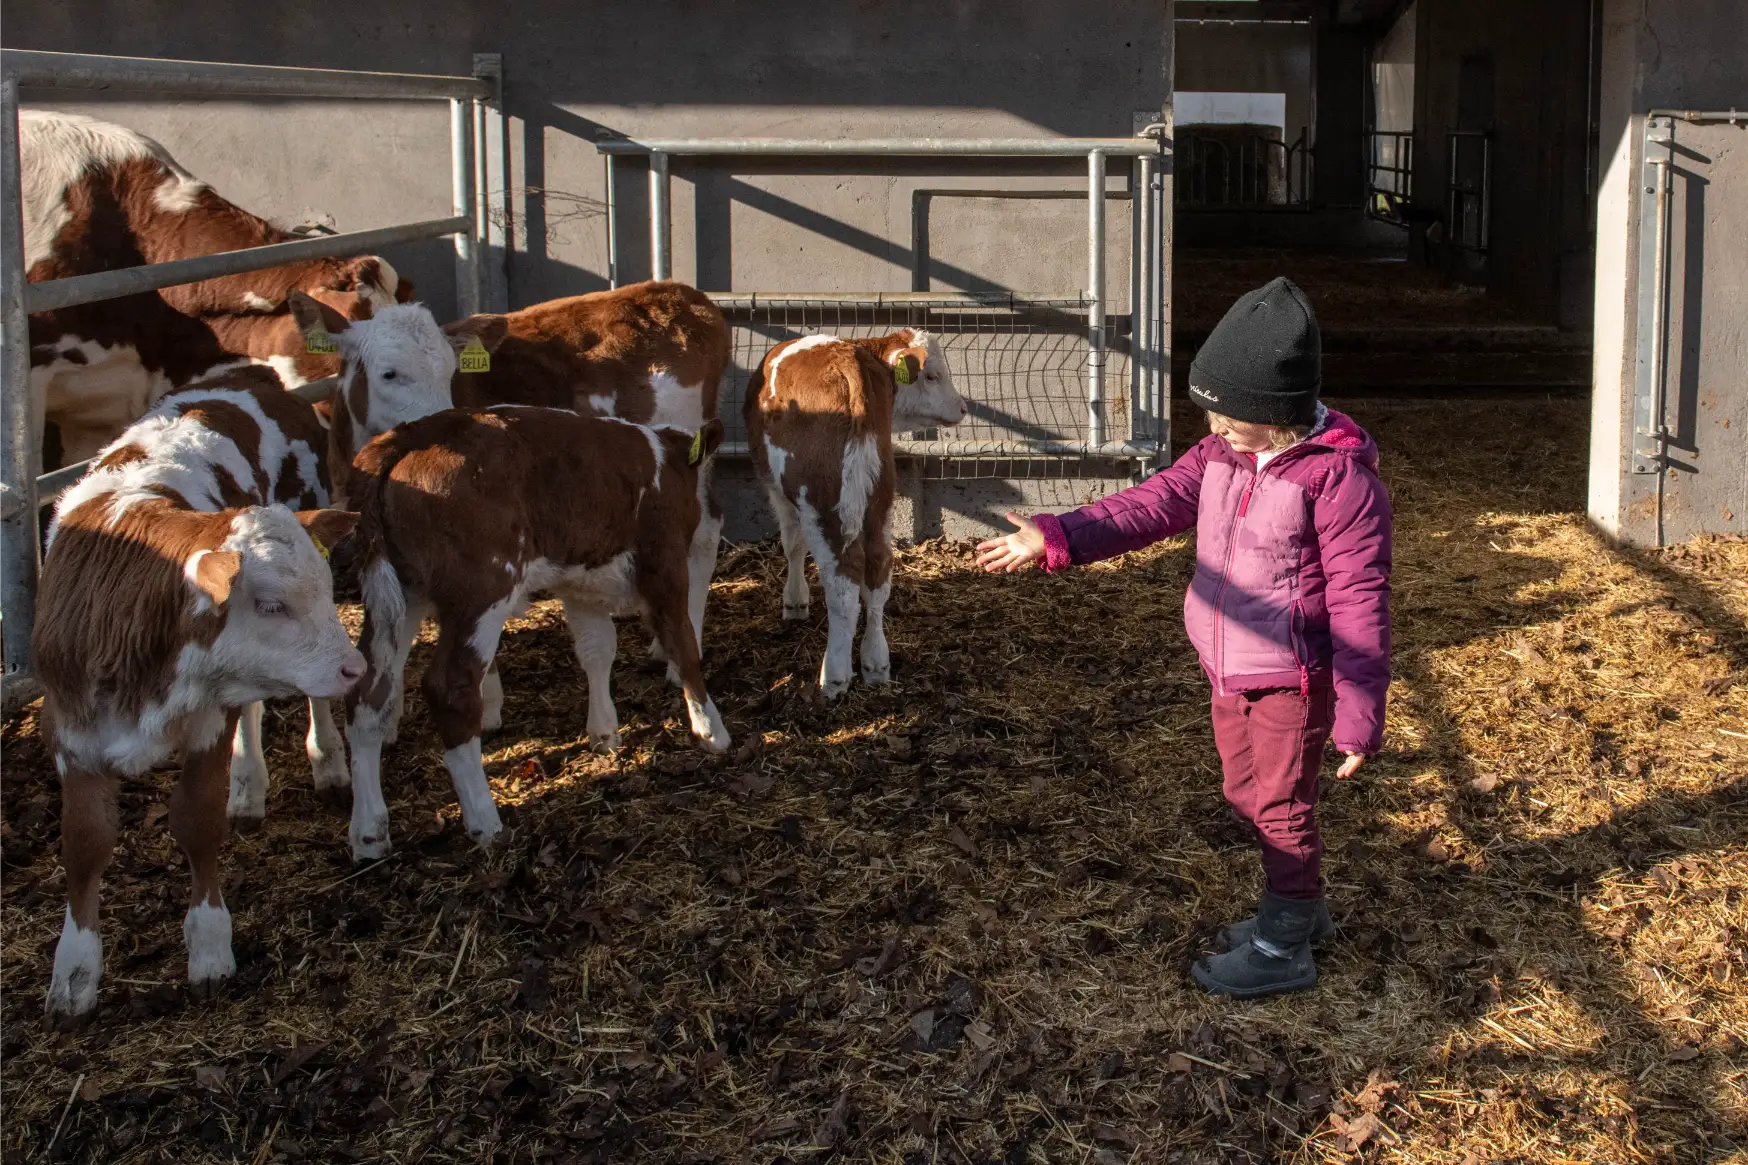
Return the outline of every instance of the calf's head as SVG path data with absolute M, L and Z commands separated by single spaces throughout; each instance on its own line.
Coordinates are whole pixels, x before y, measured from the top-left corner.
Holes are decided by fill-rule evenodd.
M 291 310 L 309 348 L 328 347 L 331 342 L 340 357 L 339 388 L 352 427 L 352 449 L 395 426 L 452 407 L 451 381 L 458 367 L 457 354 L 475 339 L 490 351 L 502 340 L 506 324 L 502 316 L 477 316 L 440 329 L 429 310 L 419 304 L 394 304 L 376 308 L 368 319 L 350 319 L 323 302 L 297 291 L 290 296 Z
M 892 423 L 893 431 L 899 432 L 955 425 L 967 417 L 969 407 L 954 386 L 952 375 L 937 336 L 915 328 L 909 330 L 909 345 L 893 352 L 888 358 L 896 383 Z
M 192 617 L 222 616 L 222 626 L 197 663 L 215 697 L 232 706 L 266 698 L 302 695 L 329 699 L 342 697 L 364 673 L 365 663 L 338 618 L 325 549 L 349 533 L 358 515 L 336 510 L 290 511 L 281 505 L 237 510 L 227 538 L 218 550 L 198 550 L 184 562 L 183 574 L 192 590 Z

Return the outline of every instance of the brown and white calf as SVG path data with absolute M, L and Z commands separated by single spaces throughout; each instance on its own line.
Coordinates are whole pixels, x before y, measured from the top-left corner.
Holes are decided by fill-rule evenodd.
M 46 1006 L 52 1014 L 78 1015 L 94 1008 L 102 970 L 98 926 L 100 881 L 117 839 L 116 779 L 139 775 L 181 753 L 182 772 L 169 803 L 169 826 L 191 865 L 192 887 L 184 928 L 190 981 L 208 987 L 234 972 L 230 917 L 222 896 L 217 858 L 227 830 L 232 744 L 241 710 L 265 698 L 298 695 L 326 701 L 344 695 L 366 668 L 336 614 L 328 563 L 318 548 L 347 534 L 356 515 L 327 509 L 289 509 L 308 502 L 313 452 L 285 440 L 274 413 L 286 395 L 269 373 L 272 389 L 203 388 L 166 399 L 153 414 L 132 428 L 58 504 L 43 568 L 32 640 L 36 671 L 45 691 L 42 723 L 63 785 L 62 855 L 69 899 Z
M 335 373 L 334 357 L 310 353 L 286 311 L 286 297 L 293 288 L 318 292 L 343 314 L 357 315 L 410 296 L 411 286 L 379 257 L 316 260 L 171 287 L 155 292 L 36 314 L 30 318 L 31 382 L 38 422 L 51 421 L 59 427 L 65 464 L 89 458 L 166 393 L 242 363 L 269 363 L 290 387 Z M 72 114 L 30 109 L 19 114 L 26 278 L 36 282 L 293 240 L 297 237 L 232 204 L 184 169 L 155 141 L 120 126 Z
M 56 513 L 69 513 L 87 498 L 111 489 L 115 467 L 150 460 L 149 472 L 160 489 L 175 489 L 192 510 L 214 511 L 239 506 L 279 503 L 305 510 L 327 508 L 330 500 L 321 459 L 327 435 L 312 405 L 287 391 L 272 370 L 257 366 L 232 370 L 168 396 L 99 455 L 99 465 L 62 497 Z M 251 830 L 264 819 L 268 777 L 262 739 L 263 705 L 256 701 L 241 711 L 234 739 L 228 815 L 239 832 Z M 306 750 L 317 792 L 335 793 L 350 784 L 343 742 L 327 699 L 310 699 Z M 59 523 L 58 516 L 48 532 L 51 543 Z
M 366 618 L 361 642 L 370 670 L 348 703 L 353 800 L 350 841 L 356 860 L 384 857 L 390 850 L 388 811 L 381 789 L 381 747 L 394 733 L 407 657 L 424 617 L 436 618 L 439 638 L 422 684 L 469 834 L 483 846 L 497 836 L 502 826 L 483 768 L 481 742 L 486 707 L 480 689 L 505 623 L 539 593 L 561 598 L 588 687 L 587 729 L 599 747 L 617 743 L 617 720 L 608 686 L 616 648 L 615 615 L 643 614 L 680 677 L 693 731 L 711 750 L 726 750 L 730 738 L 704 685 L 698 647 L 687 612 L 687 552 L 705 510 L 699 463 L 721 444 L 721 422 L 707 422 L 697 434 L 528 406 L 502 406 L 485 410 L 450 410 L 399 426 L 368 444 L 356 459 L 352 495 L 359 509 L 358 563 Z
M 656 281 L 545 302 L 503 315 L 475 315 L 442 327 L 456 353 L 476 338 L 489 357 L 482 371 L 462 371 L 431 338 L 431 327 L 409 310 L 379 311 L 372 326 L 362 328 L 309 302 L 291 309 L 307 332 L 319 323 L 338 340 L 343 367 L 340 398 L 333 411 L 331 467 L 339 497 L 345 497 L 341 474 L 368 440 L 400 423 L 448 407 L 482 408 L 502 404 L 533 405 L 692 431 L 718 416 L 718 390 L 730 360 L 729 330 L 722 314 L 702 292 L 678 282 Z M 706 481 L 707 510 L 690 554 L 689 609 L 698 641 L 722 531 L 723 513 Z
M 913 327 L 879 338 L 853 340 L 818 334 L 779 344 L 770 351 L 749 383 L 743 409 L 755 475 L 764 483 L 777 515 L 788 567 L 782 615 L 788 621 L 807 617 L 810 603 L 805 560 L 811 551 L 825 592 L 830 629 L 818 683 L 827 699 L 840 695 L 849 685 L 851 650 L 862 603 L 867 606 L 867 626 L 862 640 L 861 669 L 865 683 L 889 683 L 891 665 L 882 618 L 891 583 L 890 511 L 895 491 L 892 433 L 957 424 L 968 414 L 936 337 Z

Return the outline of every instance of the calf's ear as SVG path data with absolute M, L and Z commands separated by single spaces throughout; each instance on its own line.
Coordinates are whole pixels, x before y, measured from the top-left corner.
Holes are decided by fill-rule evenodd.
M 713 417 L 706 421 L 699 432 L 703 457 L 712 456 L 724 442 L 724 427 L 720 419 Z
M 495 351 L 507 334 L 508 318 L 499 314 L 477 314 L 442 326 L 451 344 L 458 353 L 476 339 L 489 352 Z
M 331 430 L 333 422 L 334 400 L 331 396 L 312 403 L 312 407 L 323 430 Z
M 346 316 L 327 304 L 300 290 L 294 290 L 289 295 L 288 302 L 292 315 L 300 330 L 307 338 L 313 333 L 325 332 L 331 335 L 346 331 L 349 325 Z
M 296 516 L 325 558 L 328 552 L 353 530 L 359 518 L 356 512 L 332 509 L 297 511 Z
M 901 385 L 908 385 L 914 383 L 920 378 L 927 354 L 925 349 L 913 348 L 900 349 L 889 359 L 896 382 Z
M 194 587 L 206 597 L 214 608 L 222 607 L 227 601 L 241 567 L 241 554 L 235 551 L 200 551 L 191 557 L 185 567 L 185 574 Z

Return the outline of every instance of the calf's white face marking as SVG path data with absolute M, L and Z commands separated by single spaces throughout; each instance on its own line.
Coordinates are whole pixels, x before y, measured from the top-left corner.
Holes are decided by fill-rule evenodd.
M 327 699 L 342 697 L 363 673 L 365 663 L 339 620 L 333 599 L 330 569 L 293 514 L 282 506 L 245 509 L 235 520 L 223 550 L 238 552 L 242 561 L 225 600 L 228 612 L 224 628 L 206 650 L 199 670 L 222 704 L 236 706 L 264 698 L 304 695 Z M 195 603 L 211 603 L 210 596 L 193 585 Z M 203 551 L 189 559 L 188 573 L 197 572 Z

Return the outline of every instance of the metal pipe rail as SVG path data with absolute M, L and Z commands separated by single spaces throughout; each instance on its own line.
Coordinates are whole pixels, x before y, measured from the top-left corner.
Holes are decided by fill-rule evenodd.
M 648 157 L 651 275 L 655 279 L 671 278 L 671 157 L 1086 157 L 1087 163 L 1088 234 L 1087 285 L 1081 296 L 1087 311 L 1086 441 L 1053 443 L 1081 455 L 1108 446 L 1104 388 L 1107 279 L 1105 258 L 1107 158 L 1114 156 L 1133 159 L 1132 183 L 1149 208 L 1137 213 L 1138 225 L 1132 244 L 1133 333 L 1136 339 L 1163 345 L 1163 328 L 1154 328 L 1155 298 L 1164 296 L 1156 271 L 1163 265 L 1145 256 L 1162 240 L 1163 208 L 1154 206 L 1157 162 L 1166 152 L 1162 124 L 1150 124 L 1132 138 L 891 138 L 869 139 L 734 138 L 716 139 L 603 139 L 594 143 L 606 162 L 608 272 L 615 287 L 618 280 L 616 156 L 643 155 Z M 1149 349 L 1133 370 L 1131 431 L 1147 418 L 1156 423 L 1163 412 L 1163 357 Z M 724 308 L 738 297 L 715 297 Z M 896 296 L 879 302 L 901 302 Z
M 76 480 L 89 463 L 37 477 L 41 435 L 34 430 L 29 367 L 29 315 L 312 259 L 351 256 L 406 242 L 449 236 L 455 239 L 458 307 L 464 315 L 479 311 L 487 292 L 479 241 L 487 229 L 486 107 L 500 105 L 501 58 L 494 54 L 475 55 L 473 76 L 401 74 L 61 53 L 0 49 L 0 416 L 4 422 L 4 443 L 0 447 L 0 638 L 4 651 L 4 700 L 29 692 L 29 643 L 39 566 L 38 508 Z M 18 109 L 21 89 L 67 92 L 114 91 L 185 97 L 270 97 L 450 101 L 453 214 L 448 217 L 28 284 L 23 241 Z
M 359 255 L 392 245 L 467 233 L 472 223 L 470 216 L 456 216 L 357 232 L 349 232 L 96 273 L 25 285 L 25 311 L 34 314 L 127 296 L 163 288 L 314 259 Z
M 142 92 L 176 96 L 333 98 L 406 100 L 438 98 L 496 100 L 494 84 L 480 77 L 369 72 L 5 49 L 0 51 L 0 70 L 28 89 Z
M 1117 440 L 1095 443 L 1086 441 L 1019 438 L 1008 440 L 916 440 L 894 437 L 891 446 L 896 455 L 909 457 L 970 458 L 1016 460 L 1031 458 L 1072 456 L 1134 461 L 1150 461 L 1160 453 L 1155 443 Z M 744 441 L 724 442 L 718 449 L 718 455 L 729 458 L 743 458 L 750 455 L 749 445 Z

